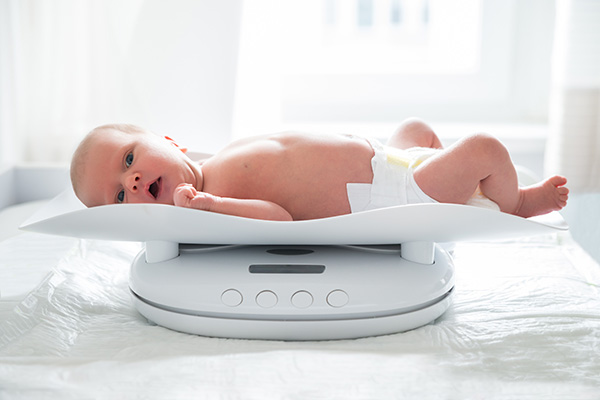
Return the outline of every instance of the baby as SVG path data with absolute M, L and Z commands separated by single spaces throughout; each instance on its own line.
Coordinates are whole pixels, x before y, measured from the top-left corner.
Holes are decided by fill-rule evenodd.
M 100 126 L 89 133 L 76 150 L 71 166 L 71 179 L 78 198 L 88 207 L 117 203 L 162 203 L 251 218 L 271 220 L 301 220 L 323 218 L 376 208 L 413 203 L 436 202 L 462 204 L 470 203 L 475 193 L 479 193 L 495 203 L 501 211 L 524 217 L 539 215 L 563 208 L 568 198 L 565 177 L 553 176 L 535 185 L 519 188 L 516 172 L 506 148 L 495 138 L 485 134 L 470 135 L 443 149 L 439 139 L 428 125 L 418 119 L 410 119 L 401 124 L 385 146 L 374 140 L 347 135 L 316 135 L 288 132 L 238 140 L 208 159 L 195 162 L 185 155 L 185 151 L 169 138 L 159 136 L 136 126 L 121 124 Z

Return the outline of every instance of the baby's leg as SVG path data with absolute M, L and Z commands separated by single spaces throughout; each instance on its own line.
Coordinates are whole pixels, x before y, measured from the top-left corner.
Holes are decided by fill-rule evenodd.
M 482 134 L 477 134 L 465 138 L 430 158 L 419 166 L 414 173 L 415 180 L 424 192 L 437 201 L 447 203 L 466 204 L 479 184 L 483 194 L 498 204 L 501 211 L 525 217 L 537 215 L 560 209 L 566 205 L 568 190 L 562 186 L 567 182 L 564 178 L 555 176 L 535 185 L 523 188 L 519 188 L 515 170 L 507 150 L 496 138 Z
M 401 124 L 390 138 L 387 143 L 388 146 L 404 149 L 415 147 L 441 148 L 443 147 L 439 139 L 429 125 L 418 119 L 413 118 L 403 121 Z

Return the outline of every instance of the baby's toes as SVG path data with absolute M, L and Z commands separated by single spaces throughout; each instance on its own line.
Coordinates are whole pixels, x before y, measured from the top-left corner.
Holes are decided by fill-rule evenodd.
M 562 208 L 566 206 L 568 199 L 568 194 L 564 193 L 566 194 L 559 194 L 556 199 L 556 203 Z
M 567 183 L 567 179 L 564 177 L 557 175 L 555 176 L 553 176 L 547 180 L 554 186 L 557 187 L 561 187 Z

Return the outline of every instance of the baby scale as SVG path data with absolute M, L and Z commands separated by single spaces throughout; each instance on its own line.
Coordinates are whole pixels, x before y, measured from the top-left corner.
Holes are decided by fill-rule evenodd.
M 467 240 L 497 239 L 554 232 L 569 229 L 559 213 L 526 219 L 487 209 L 451 204 L 419 204 L 393 207 L 316 220 L 288 222 L 263 221 L 157 204 L 134 204 L 110 205 L 86 209 L 69 189 L 29 219 L 21 228 L 37 232 L 86 238 L 145 242 L 145 247 L 132 262 L 130 277 L 131 296 L 137 310 L 150 321 L 173 330 L 206 336 L 251 339 L 306 340 L 348 339 L 401 332 L 423 326 L 441 316 L 451 304 L 454 287 L 454 268 L 451 256 L 439 243 Z

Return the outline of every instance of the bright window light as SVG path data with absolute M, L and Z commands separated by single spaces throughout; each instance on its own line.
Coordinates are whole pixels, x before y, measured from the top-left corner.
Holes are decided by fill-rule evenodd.
M 259 133 L 276 125 L 292 126 L 296 124 L 397 122 L 407 117 L 418 116 L 427 120 L 452 123 L 496 123 L 515 124 L 547 122 L 554 6 L 552 1 L 478 0 L 255 0 L 244 3 L 237 87 L 235 134 Z
M 283 68 L 286 74 L 350 74 L 471 73 L 477 70 L 480 64 L 481 20 L 481 7 L 480 0 L 435 1 L 431 0 L 322 0 L 298 3 L 286 8 L 281 18 L 286 21 L 287 29 L 279 36 L 280 47 L 289 53 Z

